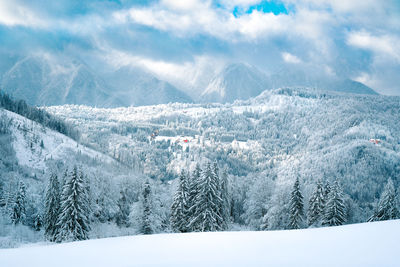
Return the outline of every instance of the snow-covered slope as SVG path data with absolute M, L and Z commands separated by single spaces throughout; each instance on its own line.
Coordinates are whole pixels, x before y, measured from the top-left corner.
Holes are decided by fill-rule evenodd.
M 361 94 L 365 94 L 378 95 L 375 91 L 367 86 L 359 82 L 344 78 L 340 78 L 334 75 L 330 75 L 319 72 L 321 71 L 310 69 L 300 69 L 292 67 L 293 68 L 286 68 L 272 74 L 268 78 L 273 89 L 285 87 L 294 87 L 292 86 L 301 87 L 310 87 L 317 88 L 321 90 L 325 90 L 343 92 L 348 93 Z
M 240 63 L 228 65 L 212 79 L 207 87 L 203 92 L 200 101 L 207 102 L 231 103 L 236 100 L 245 100 L 258 95 L 263 91 L 267 89 L 275 89 L 285 87 L 307 87 L 316 88 L 320 90 L 336 91 L 341 92 L 359 94 L 369 94 L 376 95 L 376 92 L 364 84 L 348 79 L 337 77 L 334 75 L 323 74 L 319 71 L 308 69 L 307 70 L 288 67 L 279 71 L 269 75 L 260 71 L 255 67 L 247 64 Z
M 120 106 L 121 102 L 110 94 L 108 87 L 104 81 L 98 76 L 85 63 L 74 61 L 63 61 L 50 57 L 29 56 L 18 61 L 2 76 L 1 86 L 4 91 L 9 93 L 17 99 L 23 99 L 32 105 L 80 104 L 96 106 Z
M 208 86 L 202 94 L 201 97 L 203 102 L 219 102 L 221 103 L 232 102 L 236 100 L 242 100 L 257 96 L 259 94 L 263 91 L 270 88 L 266 75 L 254 67 L 243 63 L 233 64 L 227 66 L 217 75 L 212 79 Z
M 37 170 L 46 170 L 47 168 L 46 161 L 61 161 L 66 162 L 76 157 L 76 155 L 85 156 L 103 162 L 111 163 L 115 161 L 110 157 L 79 144 L 71 138 L 57 132 L 44 127 L 41 125 L 15 113 L 0 108 L 0 116 L 4 116 L 11 120 L 9 127 L 12 137 L 12 144 L 18 164 L 24 166 Z
M 112 238 L 45 246 L 37 246 L 0 250 L 0 264 L 7 267 L 26 266 L 34 267 L 59 266 L 94 266 L 98 267 L 141 266 L 269 266 L 292 266 L 301 267 L 321 266 L 354 267 L 381 266 L 390 267 L 399 266 L 400 260 L 398 253 L 398 238 L 400 234 L 400 220 L 360 224 L 336 227 L 302 230 L 258 232 L 231 232 L 176 234 L 166 234 L 146 236 L 136 236 Z
M 159 104 L 173 102 L 193 102 L 190 97 L 167 82 L 159 80 L 151 74 L 139 68 L 124 67 L 103 75 L 100 71 L 92 69 L 86 64 L 77 60 L 65 59 L 49 56 L 29 56 L 15 61 L 11 68 L 8 63 L 0 65 L 1 89 L 18 99 L 23 99 L 32 105 L 47 105 L 80 104 L 92 106 L 106 107 Z
M 159 80 L 151 74 L 137 67 L 122 67 L 117 70 L 105 76 L 106 79 L 113 89 L 113 93 L 118 99 L 122 99 L 124 107 L 133 105 L 137 106 L 146 105 L 153 105 L 174 102 L 178 102 L 183 103 L 192 102 L 192 99 L 187 95 L 170 84 L 164 81 Z

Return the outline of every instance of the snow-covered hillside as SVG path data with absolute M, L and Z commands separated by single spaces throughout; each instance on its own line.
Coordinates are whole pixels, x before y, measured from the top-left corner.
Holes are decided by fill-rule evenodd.
M 158 104 L 173 102 L 192 102 L 191 98 L 184 93 L 165 81 L 161 81 L 151 74 L 139 68 L 123 67 L 119 69 L 110 71 L 104 74 L 90 67 L 83 62 L 76 59 L 62 58 L 52 55 L 45 56 L 28 56 L 14 61 L 12 66 L 7 65 L 4 69 L 0 68 L 0 85 L 3 90 L 18 99 L 23 99 L 32 105 L 47 105 L 80 104 L 92 106 L 107 107 Z
M 200 99 L 204 102 L 217 102 L 224 103 L 228 102 L 231 103 L 237 100 L 245 100 L 258 95 L 263 91 L 271 88 L 266 75 L 254 67 L 246 64 L 232 64 L 227 66 L 211 80 L 209 84 L 202 94 Z
M 12 137 L 12 144 L 19 165 L 25 166 L 37 170 L 47 170 L 46 162 L 52 160 L 65 162 L 77 155 L 86 156 L 89 158 L 95 159 L 101 162 L 111 163 L 115 161 L 110 157 L 91 149 L 79 144 L 70 138 L 53 130 L 46 128 L 41 125 L 15 113 L 0 108 L 0 116 L 4 116 L 11 120 L 9 127 Z
M 392 178 L 397 188 L 399 182 L 400 150 L 399 97 L 348 94 L 323 91 L 307 88 L 283 88 L 276 90 L 267 90 L 255 98 L 230 104 L 168 104 L 152 106 L 109 109 L 93 108 L 81 106 L 61 106 L 45 108 L 48 112 L 65 119 L 81 131 L 83 141 L 133 167 L 154 179 L 169 180 L 174 179 L 182 169 L 193 170 L 197 163 L 209 160 L 218 162 L 221 169 L 226 168 L 238 193 L 235 201 L 234 221 L 240 224 L 247 224 L 253 229 L 259 229 L 264 216 L 274 218 L 269 221 L 268 229 L 281 229 L 286 227 L 289 190 L 297 176 L 304 181 L 305 198 L 309 198 L 317 180 L 322 179 L 332 182 L 337 179 L 342 183 L 349 206 L 348 223 L 364 222 L 372 215 L 375 204 L 388 178 Z M 380 144 L 372 143 L 370 139 L 380 139 Z
M 303 230 L 254 232 L 223 232 L 179 234 L 166 234 L 146 236 L 135 236 L 112 238 L 77 242 L 54 245 L 31 246 L 14 249 L 6 249 L 0 250 L 0 265 L 10 267 L 24 266 L 37 267 L 55 266 L 60 267 L 81 266 L 112 267 L 133 266 L 269 266 L 301 266 L 308 267 L 317 266 L 354 267 L 381 266 L 390 267 L 399 266 L 400 260 L 398 253 L 398 239 L 400 235 L 400 220 L 324 228 Z

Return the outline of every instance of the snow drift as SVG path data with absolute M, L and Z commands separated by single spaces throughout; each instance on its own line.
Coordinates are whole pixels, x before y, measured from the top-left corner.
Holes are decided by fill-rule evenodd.
M 359 224 L 336 227 L 301 230 L 257 232 L 223 232 L 179 234 L 165 234 L 146 236 L 132 236 L 76 242 L 54 245 L 26 247 L 0 250 L 0 265 L 9 267 L 16 266 L 59 266 L 111 266 L 115 267 L 122 266 L 308 266 L 387 266 L 399 266 L 398 245 L 398 239 L 400 235 L 400 220 Z

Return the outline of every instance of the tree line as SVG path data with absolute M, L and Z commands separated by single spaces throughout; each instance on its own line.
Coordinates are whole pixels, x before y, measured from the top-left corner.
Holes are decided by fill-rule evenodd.
M 193 172 L 181 171 L 170 210 L 169 222 L 163 222 L 174 232 L 194 232 L 223 231 L 232 226 L 232 192 L 229 185 L 227 172 L 219 170 L 217 163 L 208 163 L 201 167 L 198 163 Z M 94 202 L 90 186 L 90 180 L 81 169 L 75 166 L 71 171 L 66 169 L 60 180 L 56 174 L 51 174 L 45 193 L 43 210 L 32 218 L 33 222 L 28 224 L 36 230 L 44 229 L 44 237 L 51 242 L 59 242 L 89 239 L 91 224 L 95 221 Z M 308 200 L 307 211 L 299 177 L 294 183 L 290 193 L 288 214 L 289 222 L 285 229 L 297 229 L 313 227 L 342 225 L 346 223 L 346 213 L 351 212 L 345 204 L 345 196 L 337 179 L 332 184 L 318 180 L 313 191 Z M 128 188 L 122 188 L 117 203 L 117 211 L 112 220 L 121 228 L 131 227 L 132 222 L 132 212 L 137 212 L 136 217 L 139 233 L 146 234 L 152 234 L 157 232 L 154 225 L 155 209 L 151 182 L 147 179 L 141 187 L 139 199 L 140 209 L 133 210 L 128 194 Z M 368 221 L 376 221 L 400 218 L 397 200 L 397 194 L 392 180 L 389 179 L 374 210 Z M 24 182 L 20 181 L 13 199 L 4 200 L 5 193 L 0 185 L 0 204 L 8 203 L 10 212 L 10 219 L 13 225 L 23 224 L 28 225 L 27 218 L 27 191 Z M 266 229 L 269 223 L 266 217 L 260 229 Z
M 24 100 L 16 100 L 7 94 L 0 91 L 0 107 L 1 107 L 7 110 L 18 114 L 43 125 L 44 126 L 63 134 L 70 137 L 75 140 L 78 141 L 80 137 L 80 133 L 70 125 L 63 120 L 52 115 L 46 111 L 42 109 L 28 105 Z

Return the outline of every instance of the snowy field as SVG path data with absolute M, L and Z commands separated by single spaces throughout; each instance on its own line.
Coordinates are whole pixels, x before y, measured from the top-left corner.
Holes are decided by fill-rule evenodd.
M 133 236 L 102 239 L 53 245 L 35 246 L 0 250 L 0 266 L 4 267 L 21 266 L 39 267 L 56 266 L 85 266 L 108 267 L 131 266 L 299 266 L 364 266 L 400 266 L 399 244 L 400 236 L 400 220 L 382 222 L 368 223 L 336 227 L 302 230 L 257 232 L 231 232 L 176 234 L 165 234 L 146 236 Z

